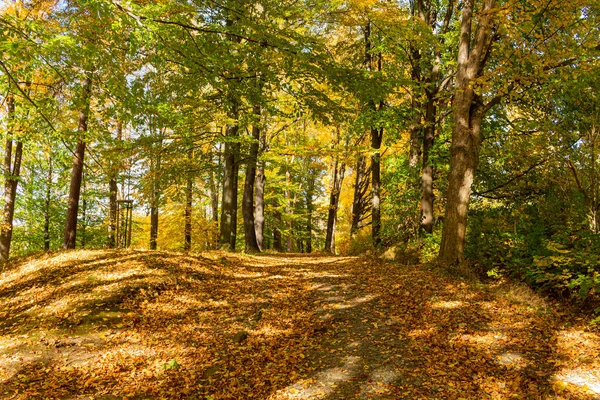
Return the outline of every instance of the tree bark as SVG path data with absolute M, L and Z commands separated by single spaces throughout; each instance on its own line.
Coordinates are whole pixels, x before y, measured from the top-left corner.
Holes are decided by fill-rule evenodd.
M 264 163 L 260 160 L 257 165 L 255 183 L 255 200 L 254 216 L 255 230 L 257 245 L 261 251 L 263 248 L 264 226 L 265 217 L 264 216 L 264 190 L 265 184 Z
M 115 175 L 112 175 L 109 181 L 109 231 L 107 243 L 108 248 L 116 248 L 116 233 L 117 225 L 116 227 L 117 215 L 117 201 L 118 187 L 116 177 Z
M 250 145 L 249 157 L 246 170 L 242 207 L 242 211 L 244 220 L 245 244 L 245 251 L 253 253 L 260 252 L 260 248 L 257 239 L 255 222 L 254 193 L 260 137 L 260 128 L 255 124 L 252 128 L 252 137 L 253 141 Z M 254 106 L 254 113 L 258 119 L 261 113 L 260 106 Z
M 221 211 L 220 244 L 225 246 L 231 251 L 235 251 L 237 224 L 237 198 L 238 186 L 237 188 L 239 166 L 238 161 L 238 157 L 240 144 L 237 140 L 238 134 L 238 123 L 226 125 L 226 135 L 227 141 L 224 147 L 224 158 L 225 162 L 224 171 L 224 176 Z M 237 112 L 235 112 L 233 117 L 237 119 Z
M 86 236 L 87 220 L 86 222 L 87 214 L 87 201 L 85 197 L 86 193 L 86 177 L 85 170 L 82 176 L 83 197 L 82 201 L 81 230 L 81 248 L 85 250 L 86 242 Z
M 153 195 L 152 203 L 150 213 L 150 250 L 156 250 L 157 248 L 158 227 L 159 219 L 158 195 L 158 194 Z
M 283 252 L 282 240 L 282 236 L 280 228 L 282 224 L 282 217 L 281 212 L 277 208 L 274 212 L 274 217 L 273 238 L 273 248 L 279 252 Z
M 50 216 L 51 194 L 52 187 L 53 167 L 53 160 L 51 154 L 48 161 L 48 171 L 46 185 L 46 192 L 44 206 L 44 234 L 43 232 L 44 240 L 44 251 L 50 251 Z
M 116 248 L 117 214 L 117 209 L 118 189 L 117 180 L 119 172 L 116 163 L 112 162 L 111 165 L 111 173 L 109 183 L 109 223 L 108 246 L 110 248 Z M 117 124 L 117 139 L 119 143 L 122 139 L 122 122 L 119 120 Z M 119 146 L 116 151 L 119 152 Z
M 161 193 L 158 176 L 160 172 L 161 164 L 162 140 L 162 132 L 159 132 L 158 142 L 156 143 L 156 147 L 158 147 L 158 151 L 153 151 L 151 164 L 152 185 L 150 219 L 150 250 L 157 250 L 157 243 L 159 224 L 159 208 Z
M 315 177 L 313 173 L 309 177 L 309 181 L 307 187 L 306 195 L 307 217 L 307 221 L 306 228 L 307 232 L 306 245 L 306 252 L 311 254 L 312 250 L 312 246 L 313 214 L 314 207 L 313 202 L 314 191 L 315 187 Z
M 353 239 L 355 238 L 358 231 L 361 227 L 362 221 L 367 218 L 366 214 L 369 208 L 369 200 L 367 196 L 370 184 L 370 174 L 365 157 L 363 155 L 359 155 L 355 167 L 355 174 L 354 191 L 352 209 L 350 234 Z
M 435 99 L 433 93 L 428 93 L 428 98 L 426 108 L 425 124 L 423 141 L 422 164 L 421 216 L 421 229 L 428 234 L 432 234 L 434 222 L 434 202 L 433 183 L 434 179 L 433 172 L 433 166 L 430 160 L 429 156 L 434 143 L 436 118 L 436 110 Z
M 74 154 L 70 185 L 63 244 L 63 249 L 74 249 L 76 246 L 76 239 L 78 215 L 78 209 L 81 189 L 82 177 L 84 166 L 84 158 L 86 146 L 85 137 L 87 130 L 87 122 L 88 120 L 92 81 L 90 73 L 84 79 L 82 87 L 82 103 L 79 115 L 78 129 L 79 133 L 78 142 Z
M 380 230 L 381 232 L 381 213 L 380 209 L 381 199 L 381 180 L 380 151 L 383 134 L 383 128 L 377 128 L 373 122 L 370 129 L 371 137 L 371 147 L 373 151 L 371 159 L 372 208 L 371 212 L 372 226 L 372 238 L 374 246 L 378 247 L 381 243 Z M 370 22 L 364 27 L 365 48 L 365 61 L 368 71 L 382 71 L 382 57 L 379 53 L 376 64 L 372 53 L 371 32 L 371 23 Z M 383 100 L 379 100 L 379 106 L 377 106 L 374 101 L 369 101 L 369 107 L 372 111 L 374 117 L 383 107 Z
M 374 153 L 371 158 L 371 171 L 372 193 L 372 208 L 371 212 L 372 220 L 372 237 L 373 243 L 377 248 L 381 243 L 381 237 L 380 233 L 381 229 L 381 212 L 380 207 L 381 201 L 381 197 L 380 152 L 381 144 L 382 142 L 383 128 L 371 129 L 371 146 L 374 151 Z
M 15 149 L 14 162 L 12 155 L 13 140 L 10 136 L 6 138 L 4 165 L 5 180 L 4 187 L 4 205 L 2 226 L 0 228 L 0 263 L 6 262 L 9 257 L 12 238 L 14 210 L 18 180 L 20 173 L 23 146 L 21 141 L 17 141 Z M 9 129 L 14 132 L 14 118 L 15 108 L 13 95 L 9 95 L 7 98 Z
M 211 208 L 211 217 L 215 227 L 214 236 L 211 240 L 210 248 L 214 249 L 218 249 L 219 239 L 219 186 L 218 179 L 215 179 L 214 169 L 209 169 L 209 184 L 210 188 Z M 221 169 L 221 159 L 220 148 L 219 148 L 217 160 L 217 172 L 220 173 Z
M 338 159 L 336 158 L 332 175 L 332 187 L 330 195 L 325 244 L 324 251 L 332 253 L 335 253 L 335 228 L 340 194 L 345 172 L 345 163 L 340 164 Z
M 184 231 L 184 251 L 188 252 L 191 248 L 192 234 L 192 209 L 193 187 L 193 177 L 189 172 L 188 174 L 186 188 L 185 216 Z
M 456 80 L 453 103 L 454 125 L 452 135 L 450 169 L 448 180 L 447 202 L 439 256 L 440 261 L 449 264 L 464 262 L 464 246 L 466 234 L 468 208 L 474 176 L 479 159 L 479 152 L 482 140 L 481 127 L 485 108 L 481 98 L 475 94 L 472 83 L 482 72 L 486 59 L 485 55 L 490 49 L 491 43 L 490 36 L 492 29 L 492 10 L 495 0 L 485 0 L 474 37 L 472 37 L 473 11 L 474 0 L 466 0 L 463 5 Z

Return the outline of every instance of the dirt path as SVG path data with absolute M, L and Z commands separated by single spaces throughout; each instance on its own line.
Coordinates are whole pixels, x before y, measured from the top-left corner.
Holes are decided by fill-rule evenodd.
M 368 258 L 288 256 L 251 256 L 211 253 L 195 256 L 157 252 L 80 251 L 21 261 L 0 275 L 0 398 L 111 399 L 115 398 L 258 399 L 547 399 L 600 399 L 600 337 L 566 318 L 520 287 L 496 288 L 467 282 L 416 266 L 407 267 Z

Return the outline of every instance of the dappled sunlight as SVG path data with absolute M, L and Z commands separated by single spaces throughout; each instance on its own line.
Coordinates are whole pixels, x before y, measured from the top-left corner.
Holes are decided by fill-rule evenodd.
M 322 310 L 326 310 L 333 309 L 333 310 L 340 309 L 344 309 L 353 308 L 368 302 L 372 301 L 378 297 L 374 295 L 367 295 L 362 297 L 350 299 L 345 299 L 339 296 L 326 298 L 325 301 L 330 303 L 322 306 Z
M 427 338 L 437 333 L 437 329 L 433 327 L 426 329 L 413 329 L 408 332 L 407 336 L 414 339 L 425 338 Z
M 462 334 L 458 336 L 455 340 L 469 345 L 479 347 L 484 350 L 488 349 L 492 346 L 497 345 L 502 339 L 496 334 L 492 332 L 487 333 L 469 334 Z
M 512 368 L 517 369 L 521 369 L 527 366 L 528 362 L 522 355 L 517 353 L 511 352 L 506 352 L 500 354 L 496 356 L 496 361 L 501 365 Z
M 430 307 L 433 309 L 452 309 L 461 307 L 465 304 L 461 301 L 438 301 L 431 303 Z
M 390 385 L 394 384 L 397 379 L 401 376 L 398 372 L 392 369 L 388 366 L 384 366 L 378 368 L 370 374 L 369 380 L 361 385 L 359 397 L 364 398 L 374 397 L 374 396 L 387 393 L 391 391 Z
M 567 389 L 572 386 L 577 387 L 586 392 L 596 395 L 600 395 L 600 335 L 597 333 L 584 331 L 581 327 L 558 331 L 556 334 L 556 346 L 558 354 L 569 360 L 569 364 L 564 366 L 562 362 L 556 361 L 560 368 L 553 378 L 556 386 L 561 389 Z
M 498 299 L 459 281 L 410 267 L 327 256 L 322 264 L 317 257 L 248 256 L 218 252 L 192 256 L 161 252 L 95 251 L 52 256 L 40 262 L 38 270 L 31 260 L 6 273 L 10 274 L 25 267 L 31 270 L 0 293 L 0 342 L 0 384 L 12 393 L 20 389 L 20 399 L 28 398 L 25 393 L 51 393 L 50 397 L 71 398 L 76 395 L 151 398 L 174 398 L 195 395 L 201 398 L 254 398 L 272 399 L 413 398 L 548 398 L 554 390 L 568 398 L 583 398 L 580 393 L 594 393 L 597 383 L 599 342 L 596 334 L 576 329 L 557 330 L 523 305 L 517 304 L 502 296 Z
M 261 327 L 252 331 L 254 334 L 267 337 L 280 336 L 288 336 L 293 333 L 293 329 L 281 329 L 269 323 L 261 324 Z
M 578 369 L 564 369 L 558 372 L 554 377 L 555 381 L 555 385 L 562 389 L 567 389 L 569 385 L 573 385 L 592 395 L 600 395 L 600 369 L 589 370 L 591 369 L 576 368 Z
M 353 356 L 348 356 L 343 361 L 343 365 L 327 369 L 318 373 L 312 378 L 299 381 L 277 393 L 275 398 L 294 399 L 322 399 L 333 393 L 340 384 L 350 379 L 356 371 L 359 366 L 360 358 Z

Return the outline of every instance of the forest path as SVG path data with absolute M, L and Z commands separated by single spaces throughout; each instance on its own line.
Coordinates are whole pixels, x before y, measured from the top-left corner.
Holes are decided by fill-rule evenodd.
M 288 255 L 246 255 L 217 252 L 188 256 L 176 253 L 96 250 L 49 254 L 16 261 L 0 274 L 0 398 L 140 399 L 153 398 L 220 399 L 367 399 L 600 398 L 600 337 L 520 287 L 476 284 L 419 266 L 403 266 L 373 258 Z

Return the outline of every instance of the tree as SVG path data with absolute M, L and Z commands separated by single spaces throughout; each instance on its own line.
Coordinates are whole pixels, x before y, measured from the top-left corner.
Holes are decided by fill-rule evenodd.
M 78 136 L 76 148 L 73 154 L 73 163 L 71 175 L 71 181 L 69 190 L 68 205 L 66 216 L 65 228 L 63 244 L 63 249 L 74 249 L 76 245 L 76 239 L 78 216 L 79 203 L 84 165 L 84 160 L 86 145 L 86 140 L 85 135 L 88 128 L 88 120 L 90 108 L 90 103 L 92 83 L 92 75 L 89 71 L 83 79 L 81 86 L 81 92 L 79 105 L 80 109 L 78 123 Z

